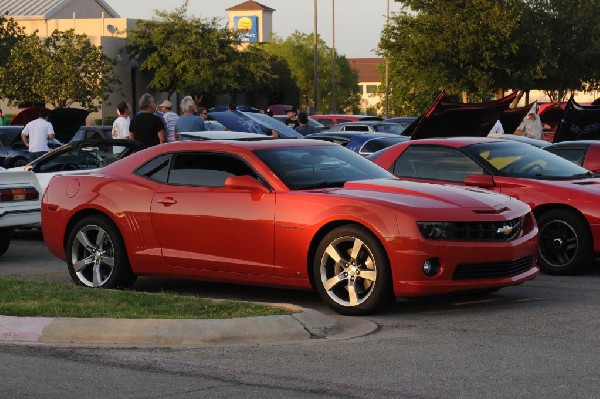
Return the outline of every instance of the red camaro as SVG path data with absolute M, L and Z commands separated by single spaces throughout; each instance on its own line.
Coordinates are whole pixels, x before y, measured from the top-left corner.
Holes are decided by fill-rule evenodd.
M 326 303 L 342 314 L 363 314 L 378 311 L 393 298 L 439 294 L 468 290 L 491 291 L 535 278 L 539 271 L 536 265 L 537 226 L 528 206 L 507 196 L 482 190 L 402 181 L 357 154 L 335 144 L 313 140 L 264 140 L 256 141 L 228 141 L 178 142 L 151 147 L 93 172 L 53 177 L 42 200 L 43 236 L 51 252 L 66 261 L 73 281 L 79 285 L 110 288 L 131 286 L 137 275 L 174 277 L 301 288 L 315 288 Z
M 587 170 L 554 154 L 531 145 L 509 140 L 482 138 L 442 138 L 436 139 L 413 140 L 390 147 L 369 158 L 402 179 L 486 188 L 509 195 L 531 205 L 540 230 L 539 245 L 539 264 L 542 269 L 551 274 L 563 275 L 576 273 L 592 265 L 595 254 L 600 252 L 600 179 L 593 178 L 593 174 Z

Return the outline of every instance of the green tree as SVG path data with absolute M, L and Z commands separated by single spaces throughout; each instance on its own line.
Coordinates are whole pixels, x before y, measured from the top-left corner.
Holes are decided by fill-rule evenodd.
M 156 11 L 153 19 L 137 21 L 136 29 L 129 34 L 129 43 L 124 49 L 131 57 L 139 61 L 141 70 L 150 72 L 152 78 L 147 88 L 167 92 L 169 98 L 174 92 L 189 93 L 199 97 L 231 92 L 236 92 L 267 86 L 273 77 L 268 62 L 268 57 L 258 49 L 243 51 L 237 40 L 235 33 L 225 27 L 220 27 L 217 18 L 207 19 L 186 16 L 188 4 L 185 0 L 182 5 L 173 11 Z
M 268 53 L 285 61 L 291 72 L 291 76 L 300 93 L 299 98 L 294 99 L 293 103 L 301 106 L 314 108 L 313 94 L 314 74 L 314 63 L 313 34 L 305 34 L 297 31 L 285 39 L 273 37 L 271 42 L 263 45 L 263 49 Z M 349 110 L 357 108 L 359 104 L 358 81 L 357 73 L 351 68 L 347 59 L 343 56 L 336 55 L 336 94 L 338 110 Z M 319 101 L 318 110 L 324 112 L 330 112 L 332 105 L 332 86 L 333 50 L 326 45 L 324 41 L 319 38 L 318 43 L 318 76 Z
M 9 59 L 10 54 L 12 49 L 16 44 L 18 42 L 26 37 L 23 27 L 19 26 L 17 22 L 12 18 L 0 14 L 0 67 L 3 67 Z
M 400 13 L 392 18 L 388 27 L 384 30 L 379 46 L 379 53 L 389 60 L 391 89 L 390 108 L 395 114 L 421 114 L 441 89 L 461 97 L 465 101 L 485 100 L 492 96 L 498 89 L 520 87 L 539 75 L 539 53 L 531 50 L 535 45 L 535 38 L 528 34 L 522 22 L 526 10 L 521 0 L 448 0 L 442 1 L 420 0 L 407 0 L 402 2 L 404 6 Z
M 0 70 L 0 91 L 11 103 L 34 102 L 50 103 L 54 108 L 68 108 L 74 103 L 79 103 L 82 107 L 92 111 L 98 110 L 101 102 L 119 81 L 114 72 L 115 61 L 103 54 L 102 48 L 92 44 L 86 35 L 75 34 L 73 29 L 63 32 L 56 30 L 49 37 L 41 39 L 34 33 L 17 42 L 11 51 L 11 55 L 4 68 Z
M 593 90 L 598 88 L 599 68 L 597 62 L 589 62 L 597 59 L 600 55 L 600 29 L 596 20 L 600 14 L 600 1 L 593 0 L 576 2 L 561 0 L 530 0 L 526 2 L 529 8 L 531 21 L 530 25 L 535 26 L 539 37 L 541 57 L 544 61 L 541 65 L 541 76 L 533 82 L 534 88 L 543 90 L 555 102 L 564 101 L 567 96 L 577 90 Z

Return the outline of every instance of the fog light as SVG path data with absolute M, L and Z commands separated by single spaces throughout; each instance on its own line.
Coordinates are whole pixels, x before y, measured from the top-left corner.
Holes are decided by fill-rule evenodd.
M 423 271 L 425 275 L 429 277 L 433 276 L 437 274 L 440 268 L 440 263 L 438 259 L 434 258 L 430 258 L 425 261 L 423 265 Z

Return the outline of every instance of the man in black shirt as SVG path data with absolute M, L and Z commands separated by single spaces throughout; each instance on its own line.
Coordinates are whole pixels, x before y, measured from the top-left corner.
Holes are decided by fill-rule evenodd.
M 297 111 L 296 107 L 289 108 L 291 109 L 286 110 L 288 117 L 284 122 L 285 124 L 293 129 L 294 129 L 300 125 L 300 124 L 297 117 Z
M 156 102 L 152 95 L 146 93 L 141 96 L 139 102 L 140 112 L 131 121 L 129 131 L 129 139 L 140 141 L 145 147 L 148 147 L 164 143 L 166 142 L 166 138 L 164 125 L 162 119 L 158 116 L 154 114 L 157 108 Z

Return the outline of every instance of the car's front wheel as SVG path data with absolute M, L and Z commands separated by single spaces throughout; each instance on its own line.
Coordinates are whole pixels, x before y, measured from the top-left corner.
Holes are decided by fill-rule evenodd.
M 593 251 L 590 231 L 584 218 L 572 211 L 563 209 L 544 212 L 537 220 L 539 228 L 539 264 L 542 270 L 552 275 L 571 275 L 582 271 L 590 266 L 593 261 Z
M 110 288 L 125 288 L 130 286 L 135 282 L 136 276 L 131 270 L 123 240 L 118 230 L 111 220 L 104 216 L 94 215 L 82 219 L 74 226 L 69 235 L 67 243 L 67 259 L 69 272 L 73 281 L 79 285 L 91 287 Z
M 346 315 L 363 315 L 377 312 L 387 305 L 393 297 L 389 262 L 381 243 L 367 230 L 359 226 L 349 225 L 337 228 L 328 233 L 318 246 L 313 264 L 313 273 L 316 289 L 324 302 L 338 313 Z
M 10 227 L 11 228 L 0 228 L 0 256 L 4 254 L 8 249 L 10 245 L 10 242 L 14 234 L 14 228 Z

